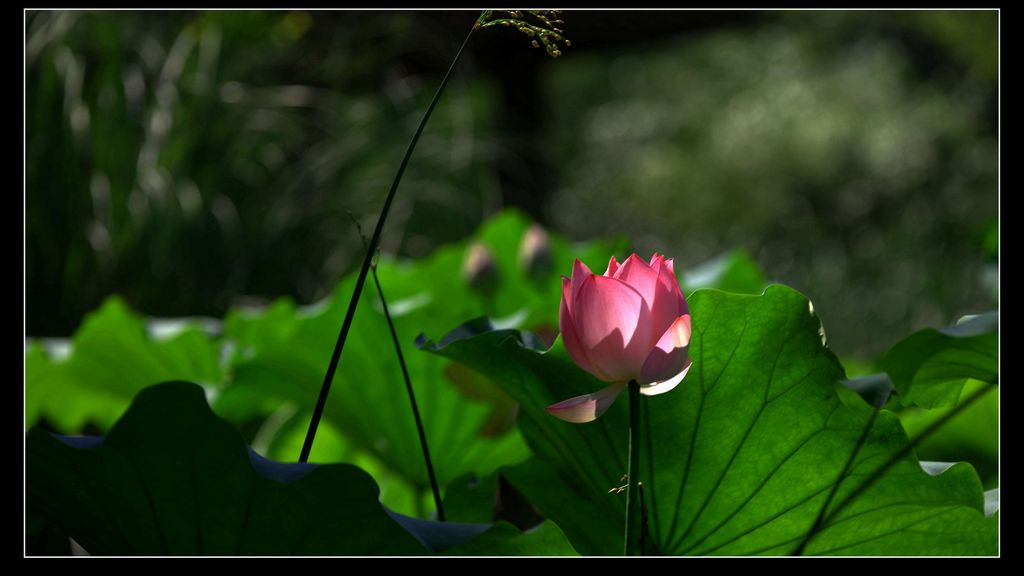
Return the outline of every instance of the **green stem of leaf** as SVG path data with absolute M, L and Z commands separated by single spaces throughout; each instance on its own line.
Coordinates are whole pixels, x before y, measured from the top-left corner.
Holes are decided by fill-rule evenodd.
M 881 410 L 884 400 L 883 399 L 875 405 L 872 413 L 858 438 L 855 448 L 848 457 L 836 480 L 832 485 L 828 495 L 821 507 L 810 529 L 792 554 L 794 556 L 801 556 L 812 538 L 824 527 L 826 520 L 826 515 L 841 485 L 854 464 Z
M 422 450 L 439 520 L 443 522 L 446 520 L 441 496 L 428 446 L 427 440 L 411 381 L 398 338 L 379 279 L 376 264 L 372 268 L 373 278 L 390 332 L 392 340 L 401 369 L 416 425 Z
M 825 521 L 825 526 L 834 519 L 851 503 L 873 485 L 886 473 L 903 458 L 912 453 L 922 442 L 942 428 L 946 424 L 990 391 L 996 388 L 995 382 L 991 382 L 979 389 L 969 396 L 961 400 L 959 404 L 934 422 L 914 438 L 903 448 L 891 457 L 880 467 L 873 472 L 865 481 L 849 494 L 830 512 Z
M 814 536 L 826 528 L 833 519 L 837 518 L 842 511 L 872 486 L 894 466 L 907 455 L 912 454 L 918 445 L 997 385 L 992 381 L 963 400 L 954 408 L 933 423 L 911 441 L 903 448 L 894 454 L 881 466 L 872 472 L 870 476 L 853 490 L 829 512 L 827 509 L 832 495 L 821 510 L 818 517 L 805 537 L 791 555 L 802 555 Z M 881 407 L 876 405 L 875 412 L 869 421 L 855 451 L 854 457 L 866 439 L 868 432 L 872 426 Z M 833 488 L 833 494 L 845 478 L 846 468 L 840 477 Z M 847 470 L 854 458 L 847 464 Z
M 374 253 L 379 243 L 382 231 L 398 187 L 413 151 L 448 82 L 477 26 L 474 24 L 458 51 L 436 92 L 408 145 L 384 203 L 364 258 L 343 323 L 326 372 L 299 458 L 300 462 L 307 462 L 316 433 L 344 345 L 351 327 L 358 301 L 367 276 Z
M 639 469 L 640 409 L 640 385 L 633 379 L 628 385 L 630 421 L 628 443 L 628 478 L 626 502 L 626 519 L 624 545 L 624 555 L 628 556 L 640 554 L 639 540 L 640 526 L 640 501 L 638 483 Z

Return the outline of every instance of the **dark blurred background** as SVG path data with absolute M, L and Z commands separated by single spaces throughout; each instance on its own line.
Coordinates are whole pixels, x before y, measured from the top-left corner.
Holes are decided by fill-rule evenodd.
M 627 234 L 640 252 L 663 251 L 687 269 L 735 246 L 747 250 L 770 277 L 810 295 L 839 355 L 870 359 L 913 329 L 947 324 L 961 315 L 997 307 L 998 207 L 998 14 L 992 11 L 564 12 L 564 28 L 573 45 L 554 61 L 512 29 L 487 29 L 475 37 L 414 155 L 383 237 L 384 250 L 413 258 L 468 235 L 487 217 L 511 205 L 574 239 Z M 222 315 L 229 306 L 289 295 L 308 303 L 323 296 L 360 261 L 362 246 L 350 213 L 368 230 L 373 224 L 408 138 L 477 12 L 120 12 L 52 11 L 28 14 L 26 53 L 27 332 L 32 336 L 67 336 L 106 295 L 119 292 L 139 311 L 157 316 Z

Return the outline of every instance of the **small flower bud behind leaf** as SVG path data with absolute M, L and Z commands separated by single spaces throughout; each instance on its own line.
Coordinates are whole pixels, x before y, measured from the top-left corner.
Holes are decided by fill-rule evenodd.
M 522 270 L 533 280 L 540 280 L 548 277 L 553 270 L 551 243 L 548 235 L 544 228 L 538 224 L 532 224 L 524 235 L 519 247 L 519 263 Z
M 500 275 L 494 258 L 490 250 L 483 243 L 475 242 L 470 245 L 463 263 L 462 274 L 464 279 L 472 289 L 484 295 L 490 295 L 497 289 L 500 279 Z

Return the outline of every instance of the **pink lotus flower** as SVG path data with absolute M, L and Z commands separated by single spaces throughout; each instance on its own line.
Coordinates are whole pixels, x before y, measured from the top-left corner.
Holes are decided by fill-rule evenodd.
M 546 408 L 549 413 L 566 421 L 580 423 L 592 421 L 605 412 L 631 380 L 637 380 L 642 394 L 653 395 L 668 392 L 683 380 L 691 364 L 688 353 L 691 330 L 691 319 L 686 302 L 674 273 L 672 260 L 655 253 L 648 264 L 634 253 L 620 266 L 613 256 L 604 275 L 596 275 L 577 259 L 574 264 L 571 278 L 564 278 L 559 323 L 564 345 L 576 364 L 601 380 L 612 384 L 602 390 L 556 403 Z

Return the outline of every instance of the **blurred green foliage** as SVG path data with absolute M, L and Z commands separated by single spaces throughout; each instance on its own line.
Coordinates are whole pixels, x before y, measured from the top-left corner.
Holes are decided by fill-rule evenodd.
M 673 254 L 682 271 L 735 247 L 745 248 L 771 279 L 785 282 L 807 293 L 830 326 L 844 326 L 830 341 L 843 356 L 875 357 L 904 333 L 993 307 L 997 276 L 997 13 L 989 11 L 767 12 L 706 28 L 648 38 L 642 30 L 619 30 L 612 43 L 586 43 L 587 28 L 558 61 L 481 60 L 471 49 L 417 149 L 383 238 L 384 251 L 414 258 L 465 236 L 501 205 L 503 191 L 495 160 L 498 150 L 540 150 L 517 169 L 537 171 L 539 217 L 576 239 L 627 234 L 641 251 Z M 29 335 L 67 335 L 111 292 L 151 315 L 222 315 L 232 303 L 263 302 L 284 294 L 306 303 L 322 298 L 358 260 L 361 244 L 348 213 L 370 228 L 406 139 L 458 43 L 457 21 L 410 12 L 47 12 L 29 12 L 26 25 L 27 151 L 27 325 Z M 511 142 L 499 132 L 509 97 L 493 79 L 497 70 L 520 65 L 539 67 L 539 130 L 533 143 Z M 499 50 L 528 50 L 513 32 Z M 564 15 L 572 39 L 572 11 Z
M 993 12 L 779 12 L 753 27 L 739 27 L 671 39 L 630 50 L 611 50 L 568 58 L 545 71 L 546 102 L 552 107 L 543 144 L 561 177 L 548 213 L 555 224 L 575 238 L 610 232 L 628 234 L 644 252 L 657 248 L 675 256 L 685 268 L 733 247 L 746 247 L 772 279 L 806 292 L 829 327 L 843 327 L 829 338 L 839 354 L 873 357 L 911 329 L 946 324 L 960 316 L 993 307 L 992 290 L 984 283 L 983 233 L 997 215 L 997 155 L 996 112 L 997 14 Z
M 370 228 L 410 131 L 409 120 L 422 112 L 431 80 L 407 73 L 402 52 L 415 48 L 418 59 L 451 59 L 449 47 L 407 13 L 343 12 L 211 12 L 42 12 L 29 14 L 27 25 L 27 232 L 28 334 L 67 335 L 108 294 L 116 292 L 147 312 L 160 315 L 222 314 L 233 300 L 291 295 L 306 303 L 323 297 L 359 257 L 361 244 L 349 213 Z M 440 106 L 410 168 L 382 241 L 385 251 L 422 256 L 429 248 L 467 236 L 486 215 L 482 205 L 493 188 L 486 160 L 488 126 L 495 112 L 488 85 L 456 79 Z

